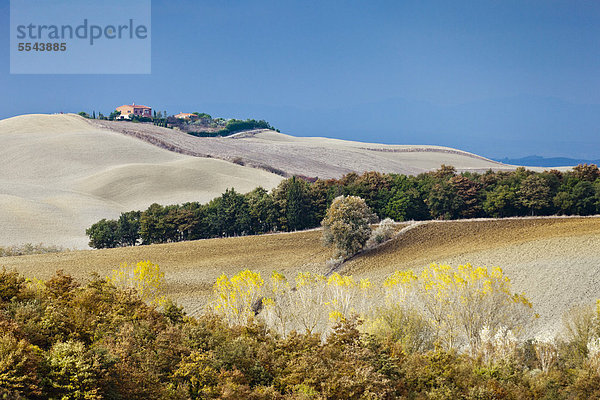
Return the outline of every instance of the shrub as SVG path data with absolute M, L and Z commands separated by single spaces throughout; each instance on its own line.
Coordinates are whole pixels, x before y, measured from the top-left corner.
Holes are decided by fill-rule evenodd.
M 56 398 L 60 398 L 64 400 L 81 399 L 99 400 L 105 398 L 103 394 L 106 389 L 107 371 L 109 364 L 107 360 L 101 355 L 88 350 L 85 347 L 81 342 L 70 342 L 57 342 L 48 353 L 47 360 L 48 366 L 50 370 L 48 375 L 52 387 L 51 391 Z
M 124 263 L 117 269 L 113 270 L 112 275 L 107 278 L 109 282 L 120 288 L 124 289 L 129 288 L 135 290 L 141 299 L 152 304 L 162 304 L 165 302 L 164 291 L 165 282 L 164 281 L 164 273 L 160 270 L 159 266 L 148 261 L 140 261 L 135 266 Z
M 7 247 L 0 247 L 0 257 L 6 257 L 26 255 L 41 254 L 53 253 L 60 252 L 68 251 L 69 250 L 59 246 L 52 245 L 48 246 L 41 243 L 37 244 L 27 243 L 22 245 L 15 245 Z
M 235 164 L 237 164 L 243 166 L 245 165 L 245 162 L 243 158 L 241 157 L 236 157 L 231 161 Z
M 7 272 L 4 266 L 0 275 L 0 299 L 3 301 L 10 301 L 13 297 L 17 297 L 25 287 L 26 283 L 24 278 L 19 275 L 16 271 L 11 272 Z
M 588 358 L 578 365 L 564 363 L 571 348 L 532 342 L 520 342 L 504 324 L 497 329 L 484 327 L 479 334 L 480 346 L 475 354 L 438 347 L 431 351 L 435 338 L 442 334 L 422 304 L 418 292 L 426 282 L 439 297 L 438 305 L 451 316 L 452 291 L 459 292 L 467 310 L 472 299 L 479 299 L 487 307 L 498 306 L 484 298 L 504 285 L 497 271 L 488 271 L 489 278 L 477 279 L 485 272 L 474 268 L 441 268 L 431 273 L 444 284 L 410 272 L 397 272 L 390 277 L 393 289 L 384 306 L 383 287 L 342 275 L 298 274 L 294 283 L 276 272 L 261 284 L 256 274 L 247 272 L 227 280 L 245 279 L 239 288 L 260 287 L 260 292 L 281 306 L 271 309 L 266 304 L 256 319 L 262 319 L 269 310 L 284 312 L 292 325 L 302 320 L 322 322 L 328 334 L 300 334 L 288 331 L 284 338 L 253 318 L 243 325 L 231 326 L 214 314 L 184 318 L 179 307 L 167 303 L 162 311 L 141 301 L 134 290 L 123 290 L 96 276 L 83 286 L 60 273 L 38 291 L 25 289 L 27 297 L 13 296 L 0 305 L 0 399 L 197 399 L 210 398 L 233 399 L 422 399 L 592 399 L 600 396 L 600 342 L 595 336 L 587 345 Z M 482 298 L 472 295 L 481 282 L 486 294 Z M 516 309 L 499 307 L 510 314 Z M 321 301 L 305 302 L 311 296 Z M 352 313 L 361 314 L 362 323 Z
M 588 346 L 595 338 L 599 337 L 600 333 L 596 309 L 591 306 L 576 306 L 572 308 L 563 316 L 563 322 L 565 334 L 565 338 L 570 348 L 570 353 L 572 353 L 572 358 L 580 365 L 582 360 L 588 356 Z
M 410 307 L 404 307 L 398 304 L 394 304 L 389 306 L 380 307 L 375 310 L 372 317 L 367 319 L 364 325 L 364 329 L 366 333 L 374 335 L 382 340 L 390 339 L 401 344 L 403 350 L 411 353 L 428 351 L 433 349 L 436 339 L 436 333 L 434 328 L 430 322 L 419 312 L 415 309 Z
M 352 256 L 362 249 L 365 245 L 371 234 L 371 227 L 368 225 L 376 220 L 375 216 L 362 198 L 355 196 L 340 196 L 335 198 L 327 211 L 326 215 L 322 222 L 324 243 L 335 245 L 338 255 L 345 256 Z
M 417 275 L 412 271 L 397 271 L 385 280 L 386 297 L 389 302 L 416 305 L 433 324 L 438 333 L 442 345 L 449 349 L 465 346 L 474 352 L 480 345 L 480 334 L 484 328 L 490 329 L 494 335 L 499 329 L 508 329 L 517 334 L 523 331 L 524 327 L 535 318 L 531 304 L 525 296 L 511 292 L 510 281 L 499 268 L 474 267 L 470 264 L 461 265 L 456 268 L 445 265 L 432 264 Z
M 43 365 L 41 358 L 41 351 L 24 340 L 18 340 L 10 333 L 5 333 L 0 336 L 0 397 L 9 399 L 30 398 L 35 398 L 41 395 L 43 385 L 41 377 Z
M 366 243 L 366 248 L 373 248 L 391 239 L 394 235 L 396 231 L 395 229 L 394 222 L 391 218 L 387 218 L 383 220 L 375 230 L 373 230 L 369 239 Z

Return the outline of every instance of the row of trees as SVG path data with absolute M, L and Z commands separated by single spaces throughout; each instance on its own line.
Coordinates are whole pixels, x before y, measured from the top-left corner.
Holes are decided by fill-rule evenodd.
M 190 120 L 167 117 L 167 123 L 169 127 L 174 126 L 192 135 L 200 137 L 209 137 L 228 136 L 238 132 L 256 129 L 270 129 L 278 131 L 265 120 L 245 119 L 247 120 L 217 118 L 213 119 L 209 114 L 202 113 L 193 113 L 198 117 Z
M 227 190 L 223 195 L 205 204 L 194 202 L 177 205 L 164 206 L 157 204 L 153 204 L 143 212 L 137 211 L 122 213 L 118 220 L 110 220 L 104 219 L 92 225 L 86 232 L 90 239 L 90 247 L 101 248 L 170 242 L 216 237 L 256 234 L 274 231 L 292 231 L 316 227 L 324 215 L 327 202 L 323 203 L 321 212 L 317 214 L 311 211 L 314 204 L 310 196 L 311 186 L 301 179 L 293 178 L 285 181 L 270 193 L 262 188 L 258 188 L 247 194 L 241 194 L 232 189 Z
M 588 215 L 600 213 L 600 171 L 596 165 L 580 165 L 567 172 L 554 170 L 538 173 L 521 168 L 511 172 L 457 173 L 453 167 L 443 166 L 435 171 L 414 176 L 368 172 L 361 175 L 350 173 L 340 179 L 323 180 L 294 177 L 282 181 L 278 187 L 269 192 L 260 187 L 247 194 L 241 194 L 231 189 L 207 204 L 193 203 L 164 206 L 153 204 L 146 211 L 125 213 L 117 220 L 102 220 L 87 230 L 92 247 L 109 247 L 168 242 L 216 237 L 257 234 L 276 231 L 291 231 L 318 227 L 333 199 L 341 195 L 361 197 L 379 218 L 390 218 L 396 221 L 415 220 L 538 215 Z
M 549 343 L 518 340 L 500 330 L 495 335 L 483 329 L 474 353 L 448 349 L 445 345 L 432 347 L 425 322 L 415 316 L 395 309 L 379 310 L 374 321 L 343 317 L 325 334 L 285 330 L 283 335 L 260 322 L 250 313 L 248 318 L 233 324 L 215 314 L 204 314 L 194 318 L 185 315 L 181 308 L 168 301 L 159 306 L 142 301 L 136 291 L 111 283 L 122 279 L 104 279 L 94 275 L 85 285 L 59 272 L 47 281 L 28 280 L 13 272 L 0 271 L 0 399 L 119 399 L 138 400 L 179 399 L 184 400 L 217 399 L 284 400 L 326 399 L 360 400 L 365 399 L 595 399 L 600 397 L 600 313 L 592 307 L 572 313 L 569 334 L 562 340 Z M 361 285 L 339 275 L 326 281 L 301 274 L 294 284 L 301 292 L 285 291 L 285 281 L 275 275 L 275 280 L 284 291 L 276 300 L 298 296 L 326 287 L 332 297 Z M 221 279 L 221 286 L 231 285 L 242 293 L 242 285 L 257 277 L 242 273 L 239 279 Z M 406 285 L 395 283 L 403 277 L 391 276 L 387 291 L 394 295 Z M 141 263 L 134 282 L 147 270 L 157 275 L 151 264 Z M 445 310 L 452 312 L 452 301 L 461 299 L 450 296 Z M 267 308 L 271 318 L 277 319 L 277 308 Z M 469 284 L 476 289 L 478 280 L 477 275 Z M 420 284 L 419 278 L 407 280 Z

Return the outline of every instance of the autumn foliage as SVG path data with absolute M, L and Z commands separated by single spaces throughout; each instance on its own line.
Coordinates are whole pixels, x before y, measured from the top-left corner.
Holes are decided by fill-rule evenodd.
M 270 279 L 263 279 L 259 273 L 247 270 L 241 272 L 230 278 L 223 274 L 214 285 L 214 299 L 211 305 L 213 311 L 232 324 L 241 324 L 253 319 L 260 320 L 283 336 L 295 331 L 305 333 L 327 335 L 336 323 L 360 317 L 372 333 L 383 328 L 384 318 L 391 310 L 406 316 L 412 316 L 408 324 L 420 319 L 422 332 L 413 331 L 411 341 L 425 341 L 417 335 L 428 336 L 427 341 L 447 349 L 467 349 L 474 353 L 481 345 L 481 335 L 483 331 L 493 335 L 502 330 L 509 331 L 517 337 L 535 318 L 531 303 L 523 294 L 512 293 L 510 281 L 499 268 L 475 267 L 469 264 L 454 267 L 432 264 L 418 273 L 411 270 L 393 272 L 381 285 L 373 284 L 369 279 L 359 279 L 334 273 L 328 277 L 313 273 L 299 273 L 291 283 L 281 273 L 273 272 Z
M 110 280 L 94 276 L 84 285 L 60 272 L 47 281 L 27 280 L 13 272 L 0 271 L 0 397 L 10 399 L 367 399 L 584 399 L 600 397 L 600 308 L 590 307 L 571 313 L 569 335 L 565 340 L 552 342 L 520 341 L 517 327 L 533 316 L 527 298 L 510 290 L 510 283 L 499 269 L 433 265 L 420 272 L 397 272 L 378 284 L 341 275 L 300 274 L 289 281 L 279 273 L 264 278 L 249 270 L 232 277 L 221 277 L 215 285 L 214 312 L 191 318 L 170 300 L 158 305 L 150 299 L 144 302 L 131 282 L 160 278 L 160 269 L 145 261 L 133 267 L 133 281 L 115 286 Z M 122 270 L 131 272 L 131 266 L 117 269 L 116 276 Z

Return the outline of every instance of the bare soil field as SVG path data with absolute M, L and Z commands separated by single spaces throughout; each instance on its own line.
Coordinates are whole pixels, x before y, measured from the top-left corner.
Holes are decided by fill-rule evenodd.
M 324 273 L 326 260 L 332 256 L 332 250 L 321 245 L 321 230 L 312 230 L 302 232 L 203 240 L 186 242 L 112 249 L 77 251 L 39 255 L 0 258 L 0 267 L 15 269 L 26 276 L 47 279 L 57 270 L 61 269 L 82 281 L 86 281 L 94 271 L 104 277 L 108 275 L 123 262 L 131 264 L 146 259 L 158 264 L 165 273 L 168 295 L 184 305 L 188 313 L 196 313 L 201 310 L 211 292 L 213 283 L 223 273 L 233 275 L 246 268 L 259 271 L 267 278 L 274 269 L 291 276 L 301 271 L 311 271 Z
M 545 337 L 552 336 L 560 330 L 562 317 L 574 304 L 594 304 L 600 293 L 600 217 L 572 218 L 525 218 L 417 223 L 402 230 L 398 236 L 377 249 L 365 253 L 346 263 L 339 272 L 378 281 L 383 279 L 394 270 L 411 268 L 417 270 L 430 263 L 448 263 L 454 266 L 469 262 L 475 265 L 500 266 L 511 280 L 515 291 L 526 293 L 540 317 L 533 329 L 533 334 Z M 133 263 L 142 260 L 150 260 L 160 265 L 165 272 L 168 294 L 193 314 L 200 312 L 211 292 L 211 285 L 221 273 L 232 275 L 246 268 L 259 271 L 265 276 L 275 269 L 291 278 L 299 271 L 327 272 L 326 261 L 334 253 L 321 245 L 321 230 L 302 232 L 231 238 L 114 249 L 81 251 L 40 255 L 0 258 L 0 266 L 16 270 L 30 277 L 47 278 L 60 268 L 84 281 L 93 271 L 105 276 L 122 262 Z
M 467 263 L 480 266 L 499 266 L 511 280 L 514 291 L 527 294 L 539 316 L 533 329 L 534 334 L 545 338 L 552 337 L 561 330 L 563 316 L 572 306 L 595 304 L 595 300 L 600 298 L 600 217 L 570 218 L 524 218 L 472 221 L 433 221 L 407 229 L 398 237 L 372 252 L 360 256 L 345 265 L 343 272 L 359 276 L 384 277 L 395 270 L 411 268 L 417 270 L 431 263 L 446 263 L 454 266 Z
M 70 248 L 87 248 L 85 229 L 102 218 L 114 218 L 124 211 L 147 208 L 152 203 L 170 204 L 191 201 L 207 202 L 232 187 L 241 192 L 246 192 L 260 186 L 270 189 L 279 183 L 283 177 L 262 170 L 246 167 L 221 160 L 178 154 L 122 134 L 93 126 L 80 116 L 70 115 L 26 115 L 0 121 L 0 158 L 2 162 L 0 169 L 0 246 L 42 242 L 47 245 L 58 245 Z
M 145 124 L 116 121 L 101 121 L 91 120 L 90 123 L 97 127 L 118 132 L 182 154 L 241 162 L 248 166 L 278 171 L 286 176 L 297 175 L 324 178 L 338 178 L 350 172 L 376 171 L 386 173 L 416 174 L 439 168 L 441 164 L 452 165 L 460 171 L 512 170 L 516 167 L 496 162 L 474 154 L 441 146 L 383 145 L 317 137 L 296 137 L 269 130 L 259 130 L 244 132 L 226 137 L 208 138 L 195 137 L 177 130 Z

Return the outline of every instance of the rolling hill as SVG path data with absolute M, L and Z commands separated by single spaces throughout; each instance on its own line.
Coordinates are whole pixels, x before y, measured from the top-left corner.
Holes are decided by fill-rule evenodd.
M 389 145 L 358 142 L 320 137 L 297 137 L 268 130 L 258 130 L 240 133 L 225 137 L 209 138 L 195 137 L 181 131 L 155 126 L 151 124 L 137 124 L 126 122 L 89 120 L 91 124 L 107 130 L 116 131 L 183 154 L 217 158 L 240 163 L 249 166 L 277 171 L 285 176 L 298 175 L 323 178 L 339 178 L 345 174 L 352 172 L 378 171 L 384 173 L 399 173 L 413 175 L 439 168 L 441 164 L 452 165 L 460 171 L 510 170 L 514 167 L 467 152 L 446 147 L 437 146 Z
M 189 201 L 206 202 L 232 187 L 241 192 L 249 191 L 258 186 L 269 188 L 276 186 L 282 178 L 266 171 L 242 166 L 221 160 L 178 154 L 122 134 L 95 127 L 77 115 L 26 115 L 0 121 L 0 157 L 2 164 L 0 171 L 0 244 L 7 245 L 34 242 L 78 248 L 87 248 L 86 228 L 100 219 L 117 217 L 120 212 L 135 209 L 143 209 L 153 203 L 179 203 Z
M 76 115 L 25 115 L 0 121 L 0 158 L 4 161 L 0 173 L 0 246 L 40 242 L 72 248 L 87 248 L 85 229 L 102 218 L 116 218 L 120 212 L 136 209 L 144 209 L 152 203 L 169 204 L 191 201 L 207 202 L 231 187 L 243 193 L 260 186 L 271 189 L 286 176 L 296 175 L 324 178 L 338 178 L 347 173 L 371 171 L 417 174 L 439 168 L 441 164 L 453 165 L 460 171 L 510 170 L 514 167 L 459 150 L 437 146 L 383 145 L 324 138 L 295 137 L 268 130 L 248 131 L 221 138 L 199 138 L 180 131 L 141 123 L 89 120 Z
M 600 217 L 574 217 L 570 218 L 520 218 L 496 220 L 471 220 L 417 223 L 404 228 L 398 236 L 377 249 L 363 254 L 346 263 L 339 272 L 378 281 L 383 279 L 394 270 L 412 268 L 416 270 L 433 262 L 455 265 L 469 262 L 475 265 L 502 267 L 513 284 L 513 290 L 527 294 L 540 316 L 531 335 L 552 336 L 560 330 L 562 316 L 575 304 L 593 304 L 600 296 L 600 256 L 597 250 L 600 245 Z M 223 273 L 232 275 L 246 268 L 259 271 L 265 276 L 275 269 L 290 277 L 301 271 L 327 272 L 326 260 L 332 256 L 332 250 L 322 246 L 320 229 L 301 232 L 207 240 L 112 249 L 79 251 L 41 255 L 0 258 L 0 266 L 16 270 L 29 277 L 47 278 L 60 268 L 84 281 L 92 271 L 106 276 L 122 262 L 133 263 L 142 260 L 150 260 L 159 264 L 165 272 L 168 295 L 184 306 L 187 312 L 194 314 L 201 311 L 211 291 L 212 283 Z

